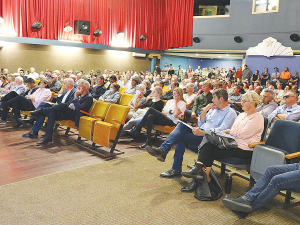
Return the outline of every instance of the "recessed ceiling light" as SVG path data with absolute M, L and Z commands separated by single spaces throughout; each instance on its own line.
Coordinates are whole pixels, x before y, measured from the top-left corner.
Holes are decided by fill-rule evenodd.
M 70 25 L 66 25 L 64 28 L 64 32 L 69 32 L 73 30 L 73 27 Z
M 0 16 L 0 23 L 1 25 L 4 21 L 3 17 Z

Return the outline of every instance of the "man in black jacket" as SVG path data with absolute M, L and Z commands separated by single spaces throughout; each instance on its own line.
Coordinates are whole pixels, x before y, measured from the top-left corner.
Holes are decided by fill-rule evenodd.
M 107 89 L 106 88 L 104 84 L 104 76 L 102 75 L 98 75 L 97 78 L 97 85 L 93 87 L 90 88 L 90 92 L 95 100 L 96 99 L 97 99 L 104 94 Z

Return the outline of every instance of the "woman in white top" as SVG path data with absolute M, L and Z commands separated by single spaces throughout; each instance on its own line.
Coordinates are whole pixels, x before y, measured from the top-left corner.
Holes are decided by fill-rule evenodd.
M 183 98 L 183 90 L 179 88 L 175 88 L 173 91 L 173 99 L 167 101 L 167 102 L 161 113 L 153 108 L 149 108 L 147 112 L 144 116 L 141 122 L 137 125 L 135 130 L 133 134 L 136 135 L 140 132 L 142 127 L 146 124 L 147 126 L 147 138 L 146 143 L 140 147 L 144 148 L 148 145 L 152 146 L 151 137 L 151 133 L 153 125 L 170 126 L 176 126 L 179 120 L 178 117 L 180 117 L 184 115 L 186 108 L 186 104 Z

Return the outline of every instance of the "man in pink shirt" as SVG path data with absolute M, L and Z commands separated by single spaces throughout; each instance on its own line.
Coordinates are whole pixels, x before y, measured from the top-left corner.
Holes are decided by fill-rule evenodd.
M 12 111 L 14 114 L 16 123 L 12 128 L 16 128 L 23 124 L 17 120 L 22 117 L 20 115 L 20 110 L 27 111 L 32 111 L 36 109 L 40 103 L 45 101 L 49 101 L 52 95 L 51 91 L 50 91 L 49 87 L 51 83 L 48 79 L 42 79 L 39 85 L 39 89 L 37 90 L 32 94 L 26 97 L 22 96 L 18 96 L 6 102 L 2 102 L 0 105 L 0 109 L 1 107 L 3 109 L 1 117 L 0 124 L 6 124 L 6 121 L 9 107 L 12 107 Z

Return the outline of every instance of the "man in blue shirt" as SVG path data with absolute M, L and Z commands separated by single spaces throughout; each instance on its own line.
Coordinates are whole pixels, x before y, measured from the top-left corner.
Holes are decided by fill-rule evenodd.
M 176 145 L 175 148 L 174 162 L 172 168 L 170 170 L 160 174 L 160 177 L 167 178 L 173 177 L 181 175 L 181 170 L 184 152 L 185 152 L 185 147 L 197 153 L 198 147 L 202 140 L 206 130 L 210 130 L 216 132 L 224 130 L 231 128 L 234 121 L 237 116 L 234 110 L 229 107 L 228 102 L 228 92 L 224 89 L 218 89 L 213 92 L 213 105 L 212 103 L 203 108 L 203 110 L 198 119 L 198 124 L 199 128 L 191 128 L 180 122 L 176 127 L 170 134 L 165 141 L 161 144 L 160 148 L 157 148 L 149 146 L 146 147 L 147 152 L 152 155 L 156 157 L 160 161 L 164 162 L 167 155 L 173 145 Z
M 279 119 L 286 120 L 294 121 L 298 121 L 300 118 L 300 106 L 298 105 L 297 104 L 297 95 L 295 92 L 291 91 L 287 91 L 283 97 L 284 101 L 284 105 L 277 107 L 268 117 L 269 119 L 272 123 Z

